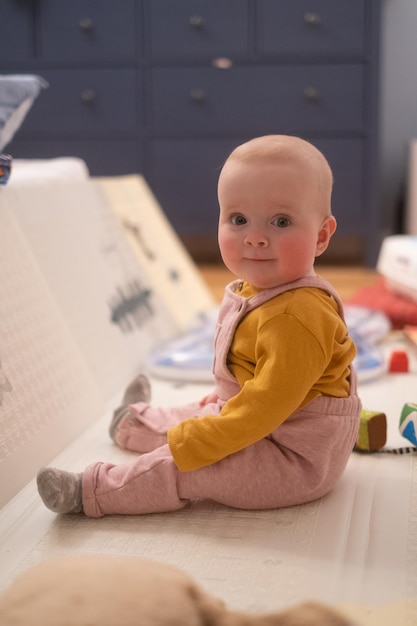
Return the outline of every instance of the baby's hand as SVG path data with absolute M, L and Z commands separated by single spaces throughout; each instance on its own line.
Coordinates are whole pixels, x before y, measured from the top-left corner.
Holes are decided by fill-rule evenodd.
M 204 406 L 211 403 L 215 403 L 217 402 L 219 398 L 217 394 L 214 392 L 212 392 L 204 397 L 199 401 L 199 405 L 202 406 Z

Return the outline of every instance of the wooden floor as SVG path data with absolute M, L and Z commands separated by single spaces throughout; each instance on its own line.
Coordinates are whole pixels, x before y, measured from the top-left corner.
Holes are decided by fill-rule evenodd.
M 331 283 L 335 288 L 339 294 L 342 300 L 346 301 L 360 288 L 366 286 L 375 284 L 378 278 L 377 272 L 373 269 L 356 266 L 333 266 L 321 265 L 316 268 L 317 273 Z M 213 294 L 214 298 L 219 302 L 222 297 L 224 286 L 229 282 L 235 278 L 222 264 L 216 265 L 198 265 L 202 275 Z

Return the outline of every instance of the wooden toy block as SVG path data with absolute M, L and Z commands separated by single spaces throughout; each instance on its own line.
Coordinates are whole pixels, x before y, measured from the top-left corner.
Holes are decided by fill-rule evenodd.
M 360 415 L 360 424 L 358 438 L 355 446 L 355 450 L 363 452 L 376 452 L 383 448 L 386 442 L 387 436 L 387 419 L 385 414 L 381 412 L 366 409 L 362 409 Z

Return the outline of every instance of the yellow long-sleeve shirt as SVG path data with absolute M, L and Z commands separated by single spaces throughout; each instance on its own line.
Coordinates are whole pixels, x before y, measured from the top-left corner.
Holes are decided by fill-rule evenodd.
M 356 353 L 354 343 L 348 335 L 346 326 L 339 314 L 336 301 L 329 293 L 318 288 L 305 287 L 284 292 L 249 312 L 238 325 L 228 355 L 228 367 L 240 385 L 240 392 L 226 402 L 219 414 L 189 419 L 168 430 L 168 443 L 176 465 L 182 471 L 194 470 L 214 463 L 231 454 L 252 444 L 266 436 L 277 428 L 296 410 L 320 395 L 347 397 L 349 393 L 349 367 Z M 249 298 L 256 294 L 257 290 L 244 282 L 240 295 Z

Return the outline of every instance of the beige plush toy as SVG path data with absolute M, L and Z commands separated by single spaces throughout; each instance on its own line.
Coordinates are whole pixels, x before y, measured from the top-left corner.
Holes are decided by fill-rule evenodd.
M 43 562 L 19 576 L 10 587 L 0 598 L 0 626 L 335 626 L 349 626 L 350 622 L 330 608 L 316 603 L 307 603 L 272 614 L 258 616 L 228 611 L 223 602 L 205 593 L 188 574 L 172 566 L 135 557 L 127 557 L 96 555 L 82 555 Z

